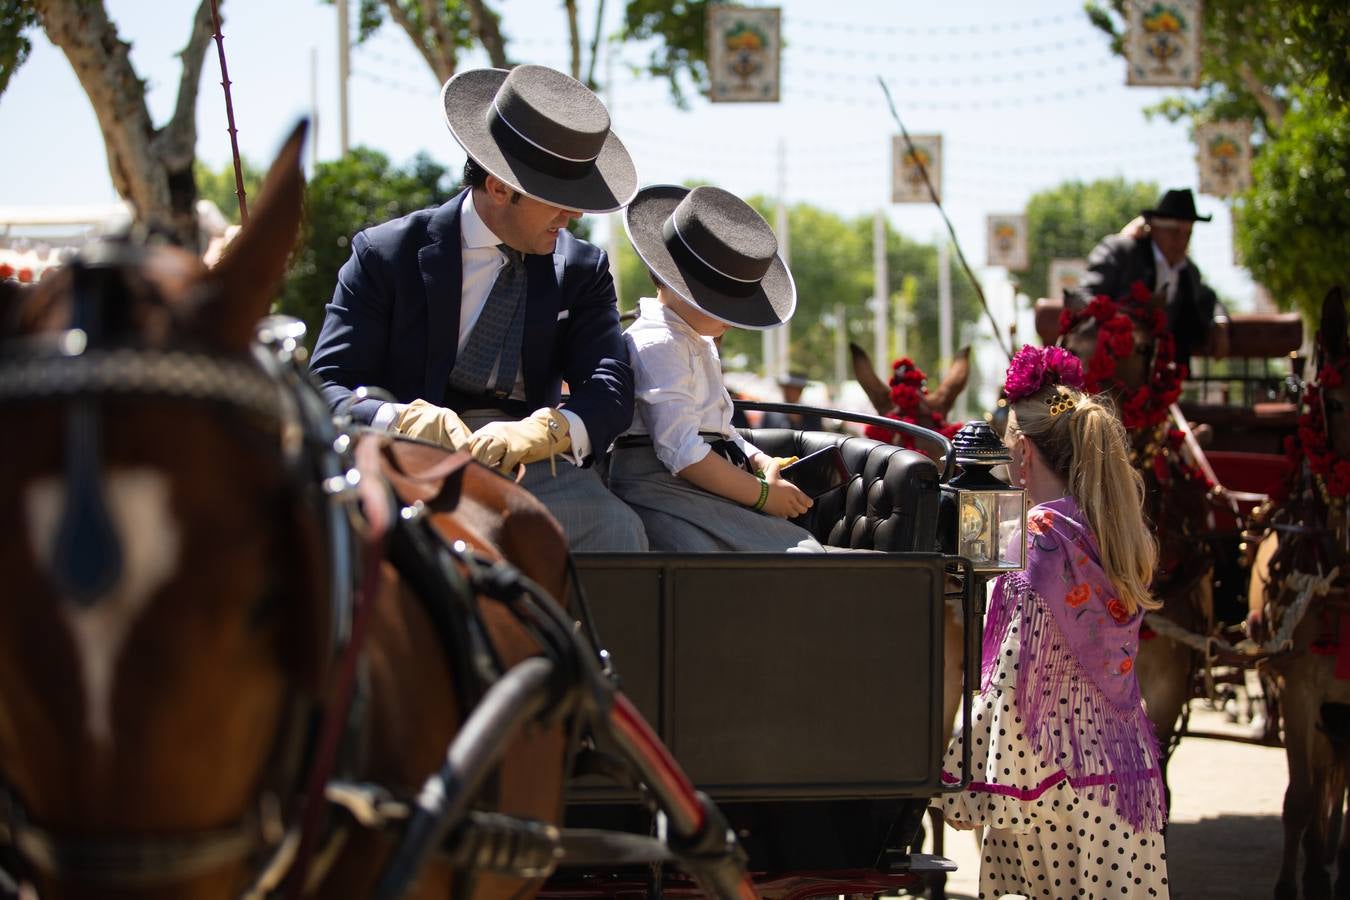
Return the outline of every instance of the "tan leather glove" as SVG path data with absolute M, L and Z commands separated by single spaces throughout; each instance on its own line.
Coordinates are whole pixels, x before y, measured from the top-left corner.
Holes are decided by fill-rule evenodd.
M 399 415 L 393 424 L 393 430 L 397 433 L 427 441 L 457 451 L 469 445 L 471 434 L 468 428 L 456 413 L 448 409 L 431 404 L 424 400 L 418 399 L 409 404 Z
M 519 421 L 494 422 L 481 427 L 469 437 L 469 449 L 475 459 L 486 465 L 508 473 L 513 472 L 519 464 L 526 464 L 553 457 L 570 449 L 571 443 L 568 419 L 555 408 L 541 408 L 530 416 Z

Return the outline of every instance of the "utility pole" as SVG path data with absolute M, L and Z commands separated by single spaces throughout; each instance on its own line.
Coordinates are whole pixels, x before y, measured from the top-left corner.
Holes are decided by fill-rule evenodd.
M 346 157 L 348 150 L 349 123 L 348 116 L 348 90 L 350 59 L 350 37 L 348 9 L 349 0 L 336 0 L 338 19 L 338 71 L 339 93 L 339 143 L 340 157 Z
M 939 323 L 939 371 L 944 371 L 951 363 L 954 355 L 953 340 L 953 318 L 950 267 L 950 247 L 947 237 L 943 236 L 939 239 L 938 250 Z
M 317 47 L 311 45 L 310 52 L 310 132 L 309 141 L 310 171 L 311 177 L 316 167 L 318 159 L 319 124 L 318 103 L 318 66 Z
M 619 234 L 622 227 L 622 218 L 625 213 L 621 210 L 608 215 L 607 220 L 608 235 L 607 240 L 610 271 L 614 283 L 616 296 L 622 309 L 622 298 L 619 294 L 620 282 L 619 260 L 620 244 Z M 613 126 L 615 105 L 614 99 L 613 56 L 613 40 L 608 40 L 605 45 L 605 104 Z
M 874 214 L 873 240 L 874 284 L 873 311 L 874 323 L 873 327 L 874 337 L 873 364 L 883 371 L 889 367 L 890 359 L 888 349 L 889 282 L 887 252 L 887 227 L 884 209 L 878 208 Z
M 836 386 L 836 400 L 840 396 L 838 392 L 842 390 L 842 386 L 847 379 L 848 365 L 848 345 L 846 306 L 843 302 L 836 302 L 834 306 L 835 329 L 834 352 L 834 379 Z
M 775 219 L 775 228 L 780 254 L 785 264 L 790 266 L 790 231 L 788 210 L 786 200 L 786 141 L 780 137 L 778 149 L 778 172 L 777 201 Z M 771 377 L 781 378 L 787 375 L 790 369 L 790 323 L 786 323 L 767 332 L 776 339 L 775 358 L 775 366 Z

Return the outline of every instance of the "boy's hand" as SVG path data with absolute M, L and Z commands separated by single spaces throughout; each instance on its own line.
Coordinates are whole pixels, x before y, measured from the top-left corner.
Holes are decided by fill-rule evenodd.
M 769 494 L 762 511 L 780 518 L 793 518 L 804 513 L 813 506 L 813 501 L 795 485 L 781 477 L 780 471 L 782 467 L 775 457 L 762 471 L 769 486 Z

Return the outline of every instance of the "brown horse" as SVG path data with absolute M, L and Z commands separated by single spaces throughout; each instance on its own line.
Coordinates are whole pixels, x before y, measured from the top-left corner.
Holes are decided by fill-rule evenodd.
M 1333 896 L 1329 868 L 1338 839 L 1350 764 L 1350 680 L 1338 677 L 1336 656 L 1315 653 L 1315 645 L 1345 634 L 1340 622 L 1350 611 L 1346 603 L 1345 577 L 1350 574 L 1350 526 L 1346 506 L 1350 485 L 1336 468 L 1350 466 L 1350 348 L 1343 294 L 1337 287 L 1324 299 L 1318 336 L 1316 383 L 1308 387 L 1297 442 L 1301 463 L 1291 475 L 1287 495 L 1265 522 L 1272 529 L 1258 550 L 1249 597 L 1253 623 L 1274 649 L 1287 651 L 1271 658 L 1268 665 L 1278 680 L 1289 777 L 1283 808 L 1284 852 L 1274 896 L 1284 900 L 1298 897 L 1297 870 L 1300 841 L 1304 850 L 1303 897 L 1316 900 Z M 1350 897 L 1350 832 L 1340 834 L 1334 897 Z
M 256 322 L 266 313 L 298 230 L 302 187 L 298 130 L 274 166 L 252 219 L 214 270 L 172 248 L 106 247 L 28 290 L 0 282 L 0 405 L 9 424 L 0 448 L 0 568 L 7 582 L 0 603 L 0 851 L 8 844 L 43 898 L 237 898 L 264 868 L 278 879 L 289 847 L 311 845 L 310 884 L 321 897 L 368 896 L 391 846 L 386 837 L 328 812 L 324 831 L 298 836 L 305 784 L 324 733 L 345 734 L 333 774 L 382 786 L 397 797 L 412 797 L 440 764 L 473 698 L 462 683 L 464 664 L 449 655 L 433 605 L 389 563 L 372 554 L 345 568 L 332 555 L 349 523 L 351 477 L 319 479 L 312 460 L 335 453 L 302 427 L 293 406 L 317 402 L 311 394 L 288 395 L 250 347 Z M 371 445 L 364 462 L 382 456 L 400 495 L 444 536 L 495 559 L 499 550 L 555 597 L 565 595 L 566 548 L 557 525 L 538 502 L 505 478 L 436 450 Z M 510 748 L 485 791 L 490 808 L 551 823 L 560 817 L 567 742 L 562 721 L 530 724 Z M 335 705 L 345 621 L 329 603 L 353 568 L 364 569 L 365 650 L 355 670 L 356 699 L 335 730 L 322 713 Z M 499 671 L 539 652 L 540 643 L 502 604 L 468 597 L 485 637 L 483 653 Z M 430 863 L 415 884 L 418 897 L 523 895 L 540 882 Z M 366 464 L 356 542 L 389 512 L 390 494 Z

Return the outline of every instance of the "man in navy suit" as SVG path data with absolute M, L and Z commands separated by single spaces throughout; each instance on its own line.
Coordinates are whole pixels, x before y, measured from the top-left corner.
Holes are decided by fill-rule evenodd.
M 595 94 L 564 74 L 536 65 L 510 70 L 476 70 L 459 73 L 442 88 L 444 114 L 451 132 L 467 153 L 464 190 L 446 204 L 367 229 L 354 237 L 310 363 L 331 406 L 363 423 L 471 452 L 478 461 L 511 474 L 524 464 L 523 484 L 545 503 L 562 525 L 574 550 L 644 550 L 647 545 L 640 521 L 600 480 L 592 464 L 629 425 L 633 414 L 633 377 L 619 324 L 614 286 L 604 251 L 569 234 L 567 225 L 583 213 L 621 209 L 637 190 L 636 172 L 624 147 L 609 130 L 609 116 Z M 380 388 L 392 401 L 356 392 L 359 387 Z M 571 393 L 565 405 L 560 404 L 563 380 Z

